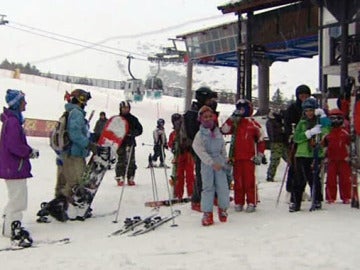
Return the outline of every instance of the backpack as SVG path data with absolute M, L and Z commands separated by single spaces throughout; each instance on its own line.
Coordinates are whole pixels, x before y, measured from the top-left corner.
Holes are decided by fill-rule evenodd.
M 69 146 L 71 142 L 69 136 L 67 129 L 67 122 L 69 114 L 69 112 L 65 111 L 61 116 L 57 122 L 55 127 L 52 131 L 50 137 L 50 145 L 53 150 L 56 151 L 60 152 L 66 150 Z

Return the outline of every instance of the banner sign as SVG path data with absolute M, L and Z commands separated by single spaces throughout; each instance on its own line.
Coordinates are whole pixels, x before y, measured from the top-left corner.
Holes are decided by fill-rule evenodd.
M 24 126 L 25 132 L 27 136 L 42 137 L 49 137 L 53 129 L 55 128 L 57 121 L 52 120 L 34 119 L 30 118 L 26 118 L 25 121 Z

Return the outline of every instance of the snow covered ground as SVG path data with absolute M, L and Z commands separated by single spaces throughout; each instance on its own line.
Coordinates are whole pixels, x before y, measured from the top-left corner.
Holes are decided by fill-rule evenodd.
M 228 269 L 277 269 L 314 269 L 318 270 L 341 269 L 357 269 L 360 262 L 358 248 L 360 241 L 360 211 L 339 203 L 324 206 L 322 211 L 308 212 L 310 202 L 303 202 L 302 211 L 289 214 L 284 191 L 277 208 L 276 200 L 286 164 L 281 163 L 274 183 L 265 182 L 267 167 L 263 165 L 257 168 L 257 178 L 261 203 L 259 202 L 256 213 L 236 213 L 230 205 L 228 222 L 220 224 L 216 217 L 214 226 L 204 228 L 200 224 L 201 214 L 190 209 L 190 204 L 175 205 L 173 209 L 180 209 L 182 214 L 176 220 L 177 227 L 171 227 L 172 223 L 165 224 L 154 231 L 137 237 L 119 236 L 109 238 L 108 234 L 120 227 L 123 220 L 127 217 L 148 215 L 152 210 L 144 206 L 144 202 L 152 199 L 152 190 L 150 172 L 146 167 L 148 154 L 152 152 L 152 148 L 143 144 L 152 144 L 152 132 L 159 116 L 165 119 L 167 135 L 171 130 L 170 116 L 173 112 L 183 112 L 183 99 L 164 97 L 159 100 L 146 99 L 142 102 L 132 104 L 132 113 L 139 117 L 145 131 L 137 140 L 136 156 L 138 168 L 136 176 L 136 186 L 132 187 L 125 186 L 124 195 L 121 205 L 117 224 L 112 223 L 116 216 L 110 215 L 89 219 L 83 222 L 75 221 L 60 223 L 54 220 L 49 224 L 40 224 L 35 221 L 40 202 L 52 199 L 55 182 L 55 156 L 48 143 L 48 139 L 42 138 L 28 137 L 29 145 L 40 150 L 40 158 L 32 161 L 34 177 L 28 181 L 29 194 L 28 209 L 24 214 L 23 224 L 31 231 L 34 240 L 58 239 L 68 236 L 72 242 L 66 245 L 52 245 L 18 251 L 0 252 L 1 269 L 89 269 L 205 269 L 209 270 Z M 21 80 L 9 79 L 6 74 L 0 74 L 0 107 L 5 105 L 4 95 L 7 88 L 22 89 L 26 94 L 28 104 L 25 116 L 31 118 L 57 119 L 62 111 L 64 103 L 62 97 L 66 90 L 71 91 L 75 86 L 57 82 L 52 80 L 23 76 Z M 94 215 L 102 215 L 117 209 L 121 189 L 114 184 L 114 170 L 109 170 L 105 177 L 93 204 Z M 100 111 L 104 110 L 110 116 L 118 113 L 118 105 L 123 97 L 122 91 L 105 90 L 85 87 L 90 90 L 93 97 L 88 104 L 87 111 L 96 110 L 95 117 L 91 123 L 93 127 Z M 156 169 L 156 179 L 160 197 L 167 198 L 166 177 L 170 175 L 170 170 Z M 234 108 L 229 105 L 219 105 L 220 121 L 224 121 Z M 0 208 L 4 207 L 7 200 L 6 188 L 4 182 L 0 180 Z M 0 249 L 10 245 L 8 238 L 0 237 Z M 165 207 L 160 209 L 160 216 L 170 216 L 170 209 Z M 167 163 L 170 164 L 171 153 L 167 152 Z

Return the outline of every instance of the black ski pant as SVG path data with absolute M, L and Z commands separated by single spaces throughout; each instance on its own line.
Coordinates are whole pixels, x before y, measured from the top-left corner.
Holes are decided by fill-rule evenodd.
M 194 203 L 200 203 L 201 199 L 202 184 L 201 171 L 201 161 L 199 157 L 194 153 L 195 167 L 195 179 L 194 183 L 193 192 L 191 200 Z
M 295 175 L 294 170 L 294 165 L 293 163 L 289 165 L 287 176 L 286 183 L 286 191 L 291 193 L 293 188 L 293 184 Z
M 314 171 L 313 164 L 314 158 L 298 157 L 297 156 L 295 164 L 295 175 L 293 185 L 293 189 L 291 195 L 291 202 L 295 203 L 298 208 L 300 208 L 302 199 L 303 192 L 304 192 L 306 187 L 306 183 L 310 184 L 309 185 L 311 190 L 311 194 L 313 194 L 313 188 L 315 188 L 315 202 L 321 202 L 323 199 L 321 183 L 319 173 L 320 169 L 317 170 L 318 172 L 316 176 L 314 176 Z M 321 162 L 319 159 L 319 165 Z
M 159 159 L 161 164 L 165 163 L 164 162 L 164 155 L 165 157 L 164 147 L 162 145 L 156 144 L 155 144 L 153 149 L 154 151 L 154 153 L 152 157 L 152 161 L 156 162 L 159 157 Z

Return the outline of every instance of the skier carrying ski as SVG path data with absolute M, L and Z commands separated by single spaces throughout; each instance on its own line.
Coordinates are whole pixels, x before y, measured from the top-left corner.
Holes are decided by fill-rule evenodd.
M 28 190 L 27 187 L 27 178 L 32 178 L 31 169 L 30 158 L 39 158 L 39 151 L 29 146 L 22 126 L 24 122 L 22 113 L 26 108 L 25 94 L 21 91 L 8 89 L 5 98 L 9 108 L 4 108 L 1 118 L 2 125 L 0 143 L 0 178 L 4 178 L 8 192 L 8 201 L 4 209 L 4 217 L 2 233 L 4 237 L 11 237 L 11 241 L 17 241 L 16 245 L 27 247 L 32 245 L 32 240 L 29 234 L 25 229 L 21 227 L 21 221 L 23 216 L 23 212 L 27 207 Z
M 181 141 L 180 133 L 185 131 L 181 130 L 183 118 L 179 113 L 175 113 L 171 116 L 171 120 L 173 125 L 173 131 L 170 133 L 168 145 L 172 152 L 174 156 L 173 161 L 173 175 L 172 175 L 174 186 L 174 197 L 179 199 L 183 199 L 184 190 L 184 186 L 186 182 L 187 197 L 191 197 L 193 193 L 194 177 L 194 162 L 193 157 L 191 153 L 191 149 L 185 142 Z
M 152 160 L 153 162 L 157 162 L 158 157 L 160 161 L 159 167 L 163 167 L 167 165 L 165 163 L 164 165 L 165 153 L 165 149 L 168 149 L 167 138 L 164 127 L 165 123 L 164 119 L 160 118 L 157 121 L 157 125 L 155 130 L 153 131 L 154 149 L 153 147 L 154 153 L 152 156 Z
M 201 87 L 195 91 L 195 95 L 196 101 L 193 102 L 190 109 L 185 113 L 183 117 L 184 119 L 183 123 L 185 130 L 186 137 L 182 138 L 191 148 L 193 140 L 196 134 L 199 129 L 200 124 L 198 120 L 198 112 L 200 108 L 204 105 L 209 106 L 215 113 L 218 117 L 218 112 L 216 112 L 217 104 L 217 93 L 213 91 L 207 87 Z M 194 151 L 192 151 L 194 155 L 195 167 L 195 178 L 191 205 L 192 209 L 196 211 L 200 211 L 201 192 L 202 188 L 201 171 L 201 161 Z
M 193 149 L 201 161 L 202 190 L 201 195 L 201 211 L 203 212 L 202 225 L 205 226 L 213 225 L 213 208 L 215 195 L 215 191 L 218 199 L 218 217 L 220 222 L 226 222 L 228 215 L 226 211 L 229 206 L 229 188 L 226 174 L 226 170 L 228 170 L 227 157 L 224 139 L 217 124 L 217 117 L 215 112 L 209 107 L 205 105 L 199 111 L 200 128 L 195 137 L 193 143 Z
M 125 182 L 125 177 L 127 177 L 127 185 L 131 186 L 135 185 L 134 176 L 135 178 L 136 165 L 135 152 L 136 142 L 135 137 L 139 136 L 143 133 L 143 128 L 139 121 L 137 117 L 130 113 L 131 107 L 129 101 L 121 101 L 119 105 L 120 115 L 124 117 L 127 121 L 129 126 L 128 132 L 123 141 L 121 145 L 117 151 L 118 157 L 115 170 L 116 174 L 115 180 L 117 181 L 118 186 L 123 186 Z M 127 175 L 125 176 L 127 166 Z
M 231 117 L 229 117 L 221 127 L 221 132 L 226 135 L 231 134 L 232 136 L 229 156 L 229 160 L 233 165 L 235 211 L 242 212 L 246 201 L 247 205 L 246 212 L 249 213 L 255 212 L 258 199 L 255 175 L 255 165 L 261 165 L 263 161 L 265 148 L 264 134 L 260 124 L 256 120 L 252 118 L 253 108 L 252 104 L 249 100 L 243 99 L 239 99 L 236 103 L 236 108 Z
M 337 178 L 339 185 L 339 190 L 340 198 L 344 204 L 349 204 L 351 197 L 351 177 L 350 154 L 349 152 L 351 140 L 349 130 L 346 129 L 344 125 L 344 115 L 342 111 L 338 109 L 333 109 L 329 111 L 329 116 L 331 123 L 331 132 L 324 137 L 324 146 L 327 147 L 326 155 L 327 161 L 327 171 L 326 192 L 325 197 L 327 202 L 330 204 L 336 202 L 337 192 Z
M 270 143 L 270 152 L 271 150 L 270 163 L 267 172 L 267 176 L 266 181 L 273 183 L 276 172 L 278 166 L 282 157 L 285 162 L 289 161 L 288 160 L 288 152 L 287 145 L 285 142 L 285 137 L 283 123 L 283 118 L 280 112 L 270 111 L 268 115 L 268 119 L 266 122 L 266 128 Z
M 320 170 L 314 166 L 315 160 L 319 165 L 324 155 L 323 149 L 319 143 L 324 136 L 329 133 L 330 127 L 329 121 L 323 109 L 318 108 L 317 101 L 314 97 L 308 97 L 302 104 L 304 115 L 297 125 L 294 134 L 294 142 L 298 145 L 295 154 L 295 174 L 291 196 L 291 202 L 289 208 L 289 212 L 295 212 L 300 211 L 301 207 L 302 197 L 304 191 L 307 183 L 308 183 L 311 189 L 312 198 L 314 202 L 314 210 L 321 209 L 322 205 L 323 196 L 321 188 L 321 183 L 319 174 Z M 314 151 L 315 147 L 319 147 L 318 156 L 314 158 Z

